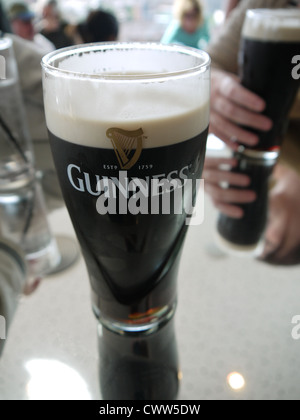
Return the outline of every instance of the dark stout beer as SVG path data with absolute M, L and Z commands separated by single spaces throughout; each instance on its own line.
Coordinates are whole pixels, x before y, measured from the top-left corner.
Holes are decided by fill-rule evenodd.
M 244 174 L 249 176 L 251 180 L 250 186 L 244 187 L 233 187 L 237 189 L 250 189 L 255 191 L 257 197 L 254 202 L 239 205 L 245 213 L 241 219 L 232 218 L 224 214 L 220 214 L 218 221 L 217 227 L 219 235 L 219 243 L 228 249 L 239 251 L 254 251 L 258 244 L 261 238 L 265 228 L 267 220 L 268 196 L 269 182 L 276 160 L 276 153 L 273 153 L 273 158 L 270 152 L 264 153 L 249 151 L 244 151 L 244 153 L 235 152 L 234 155 L 238 162 L 237 167 L 233 168 L 230 172 Z
M 137 163 L 125 172 L 128 181 L 138 178 L 144 180 L 148 190 L 146 213 L 131 214 L 127 204 L 131 201 L 121 195 L 126 182 L 120 176 L 119 165 L 114 149 L 105 149 L 74 144 L 50 134 L 52 150 L 65 201 L 85 258 L 94 294 L 94 308 L 96 312 L 100 309 L 109 317 L 128 322 L 138 323 L 140 318 L 155 316 L 177 297 L 175 284 L 179 258 L 187 228 L 186 219 L 188 215 L 184 206 L 184 200 L 192 206 L 196 192 L 196 181 L 192 185 L 192 192 L 184 184 L 185 179 L 194 181 L 201 177 L 204 162 L 207 128 L 202 133 L 191 139 L 171 145 L 143 149 Z M 151 182 L 154 178 L 160 181 L 164 179 L 177 180 L 182 183 L 183 199 L 176 215 L 174 205 L 174 194 L 170 193 L 170 214 L 163 214 L 162 202 L 157 209 L 157 214 L 150 214 L 155 210 L 151 204 L 153 197 Z M 99 181 L 106 179 L 113 180 L 115 186 L 121 181 L 120 189 L 116 188 L 107 200 L 107 214 L 99 214 L 97 210 L 97 200 L 104 201 L 104 192 L 99 189 Z M 120 200 L 124 200 L 124 214 L 120 214 Z M 108 200 L 112 203 L 113 193 L 117 196 L 110 210 Z
M 266 103 L 266 108 L 263 113 L 273 121 L 273 127 L 267 133 L 250 128 L 246 128 L 259 136 L 259 143 L 251 148 L 263 150 L 272 150 L 280 148 L 287 126 L 287 119 L 289 111 L 294 101 L 300 85 L 300 79 L 293 76 L 293 58 L 300 54 L 300 11 L 283 9 L 271 10 L 258 9 L 248 11 L 242 33 L 241 49 L 239 58 L 241 82 L 243 86 L 265 99 Z

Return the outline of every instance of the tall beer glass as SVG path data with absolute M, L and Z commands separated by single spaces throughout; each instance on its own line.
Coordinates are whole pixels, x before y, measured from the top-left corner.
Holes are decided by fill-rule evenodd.
M 171 319 L 176 306 L 176 279 L 180 255 L 196 193 L 197 181 L 201 176 L 204 161 L 209 119 L 209 56 L 204 52 L 184 47 L 137 43 L 110 43 L 84 45 L 56 51 L 43 58 L 45 114 L 55 163 L 66 204 L 81 246 L 90 278 L 93 310 L 103 327 L 120 335 L 142 333 L 149 334 Z
M 300 85 L 300 10 L 290 9 L 255 9 L 247 11 L 242 31 L 242 40 L 239 60 L 240 66 L 241 84 L 266 100 L 266 107 L 263 113 L 273 121 L 273 127 L 269 132 L 254 131 L 259 137 L 259 144 L 254 146 L 253 149 L 279 151 L 287 125 L 287 117 Z
M 269 180 L 279 155 L 281 146 L 288 124 L 288 115 L 295 99 L 300 85 L 300 10 L 290 9 L 255 9 L 247 11 L 243 27 L 239 58 L 239 62 L 241 82 L 243 86 L 262 97 L 267 104 L 263 114 L 269 117 L 273 123 L 272 129 L 265 132 L 246 127 L 259 136 L 259 143 L 252 147 L 240 147 L 240 152 L 235 154 L 239 164 L 231 172 L 248 174 L 252 180 L 249 188 L 255 190 L 257 197 L 255 202 L 242 205 L 245 215 L 240 219 L 233 218 L 223 214 L 219 216 L 217 227 L 217 239 L 222 248 L 230 252 L 241 255 L 257 255 L 260 251 L 261 241 L 267 220 L 267 209 Z

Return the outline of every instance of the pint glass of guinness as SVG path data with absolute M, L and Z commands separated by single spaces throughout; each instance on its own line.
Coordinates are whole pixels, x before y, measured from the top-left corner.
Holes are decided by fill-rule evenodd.
M 243 86 L 261 96 L 266 102 L 266 107 L 263 113 L 273 121 L 273 127 L 268 133 L 247 128 L 259 135 L 259 143 L 253 147 L 254 149 L 279 151 L 287 125 L 287 117 L 300 85 L 300 68 L 296 66 L 300 61 L 300 9 L 254 9 L 247 12 L 242 31 L 242 37 L 239 58 L 241 82 Z
M 136 334 L 128 342 L 136 342 L 137 333 L 146 336 L 160 329 L 174 314 L 176 302 L 176 278 L 180 255 L 188 225 L 187 220 L 195 203 L 197 181 L 201 176 L 204 161 L 209 119 L 209 77 L 210 59 L 206 53 L 180 46 L 136 43 L 110 43 L 83 45 L 55 51 L 46 56 L 42 61 L 46 119 L 55 163 L 66 204 L 82 249 L 90 279 L 93 310 L 101 325 L 107 332 L 101 335 L 102 354 L 112 355 L 117 353 L 103 350 L 103 340 L 118 343 L 121 336 Z M 110 381 L 106 368 L 105 381 Z M 113 333 L 118 334 L 118 339 L 111 338 Z M 147 393 L 145 399 L 154 394 Z

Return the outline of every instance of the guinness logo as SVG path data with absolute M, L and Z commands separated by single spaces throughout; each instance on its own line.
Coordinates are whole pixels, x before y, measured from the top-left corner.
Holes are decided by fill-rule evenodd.
M 106 133 L 107 137 L 111 140 L 114 150 L 121 168 L 122 169 L 130 169 L 138 160 L 141 154 L 143 145 L 142 143 L 143 139 L 143 132 L 142 128 L 132 131 L 127 131 L 122 129 L 116 128 L 109 128 Z

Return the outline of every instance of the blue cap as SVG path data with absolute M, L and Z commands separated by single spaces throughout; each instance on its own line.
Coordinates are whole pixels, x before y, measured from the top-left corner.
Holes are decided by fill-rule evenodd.
M 15 3 L 9 8 L 7 13 L 10 20 L 19 19 L 26 21 L 26 20 L 30 20 L 36 15 L 28 8 L 27 4 L 21 3 Z

